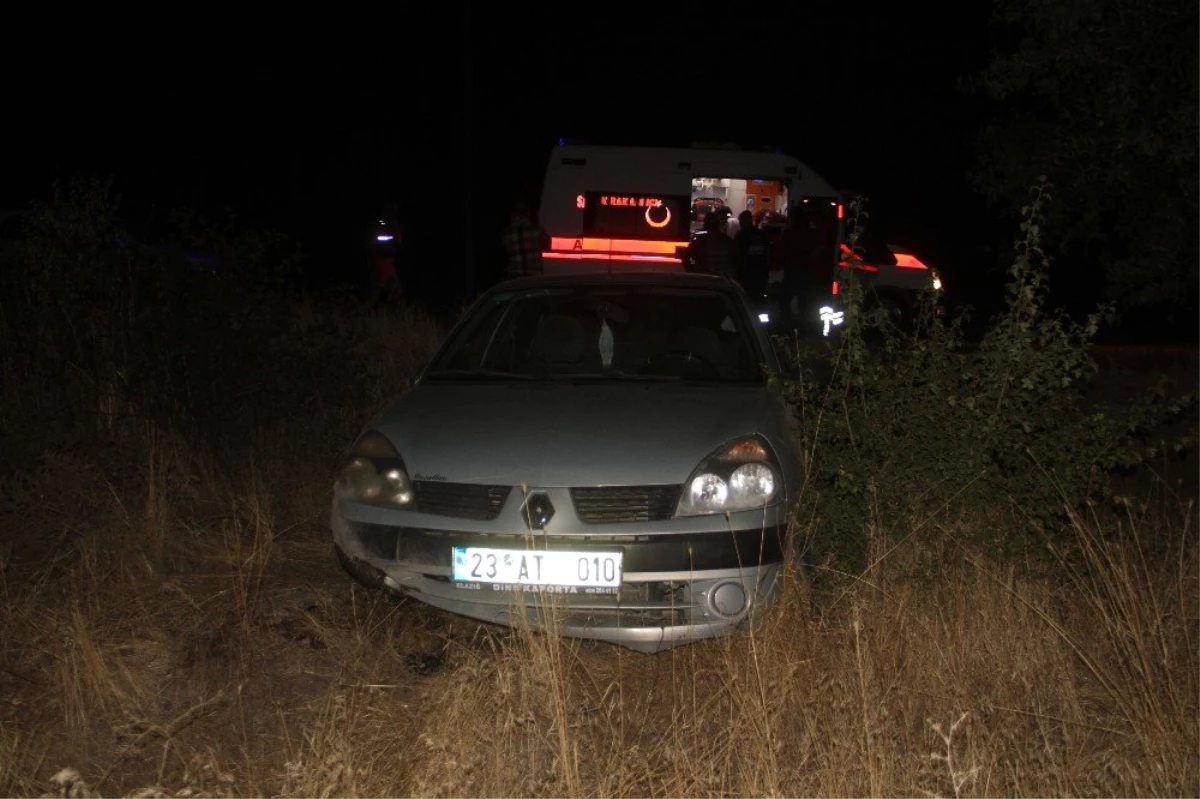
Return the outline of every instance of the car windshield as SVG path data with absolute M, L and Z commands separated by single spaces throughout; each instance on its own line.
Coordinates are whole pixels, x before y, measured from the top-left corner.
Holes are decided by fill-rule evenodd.
M 679 380 L 741 383 L 765 381 L 758 346 L 747 315 L 731 294 L 711 290 L 652 286 L 622 287 L 601 285 L 503 292 L 477 306 L 424 375 L 429 380 L 481 379 L 498 380 Z

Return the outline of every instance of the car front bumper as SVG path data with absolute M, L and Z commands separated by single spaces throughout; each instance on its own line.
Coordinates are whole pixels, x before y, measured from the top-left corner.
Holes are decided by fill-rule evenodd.
M 440 518 L 440 530 L 432 518 L 335 501 L 331 518 L 337 555 L 346 569 L 362 583 L 395 592 L 454 613 L 492 623 L 512 626 L 523 621 L 533 629 L 550 630 L 569 636 L 610 642 L 643 652 L 654 652 L 701 639 L 728 635 L 752 623 L 777 595 L 785 545 L 786 515 L 781 504 L 760 512 L 631 525 L 592 525 L 585 531 L 550 534 L 487 529 L 490 525 L 468 522 L 457 526 L 475 529 L 446 528 L 465 520 Z M 594 593 L 584 589 L 522 588 L 515 591 L 486 584 L 463 585 L 452 581 L 452 549 L 457 546 L 481 546 L 515 550 L 622 551 L 624 566 L 621 585 L 616 593 Z

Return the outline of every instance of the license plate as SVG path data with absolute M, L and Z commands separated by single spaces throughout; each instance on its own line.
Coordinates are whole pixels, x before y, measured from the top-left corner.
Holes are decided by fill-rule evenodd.
M 515 550 L 473 547 L 453 547 L 452 577 L 455 582 L 500 584 L 515 586 L 570 586 L 588 588 L 619 588 L 622 578 L 622 552 L 527 550 Z

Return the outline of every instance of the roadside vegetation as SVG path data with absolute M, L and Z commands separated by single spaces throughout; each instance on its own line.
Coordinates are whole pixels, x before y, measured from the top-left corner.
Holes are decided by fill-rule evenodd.
M 278 242 L 266 235 L 204 227 L 237 271 L 198 269 L 164 249 L 133 248 L 119 234 L 118 201 L 102 183 L 78 182 L 32 216 L 26 238 L 0 262 L 0 593 L 0 794 L 12 796 L 724 796 L 728 795 L 1195 796 L 1200 788 L 1200 598 L 1194 445 L 1196 362 L 1144 373 L 1145 392 L 1113 392 L 1088 343 L 1107 312 L 1077 323 L 1045 308 L 1043 288 L 1051 263 L 1041 248 L 1042 217 L 1052 188 L 1039 183 L 1025 207 L 1002 312 L 981 341 L 965 342 L 956 317 L 924 313 L 912 330 L 860 311 L 861 286 L 850 284 L 846 323 L 835 343 L 783 341 L 797 367 L 778 387 L 796 405 L 809 474 L 793 520 L 794 549 L 780 604 L 750 633 L 647 656 L 607 645 L 481 625 L 358 587 L 336 564 L 327 526 L 333 476 L 352 437 L 409 379 L 445 335 L 445 323 L 413 307 L 375 307 L 354 296 L 293 296 L 281 276 Z

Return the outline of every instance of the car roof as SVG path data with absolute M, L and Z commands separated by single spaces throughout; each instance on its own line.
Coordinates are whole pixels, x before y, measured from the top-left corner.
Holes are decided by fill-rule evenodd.
M 492 287 L 491 292 L 521 289 L 606 285 L 629 286 L 648 286 L 698 288 L 722 291 L 732 291 L 734 286 L 731 280 L 725 277 L 710 274 L 679 272 L 662 272 L 596 271 L 538 275 L 509 279 Z

